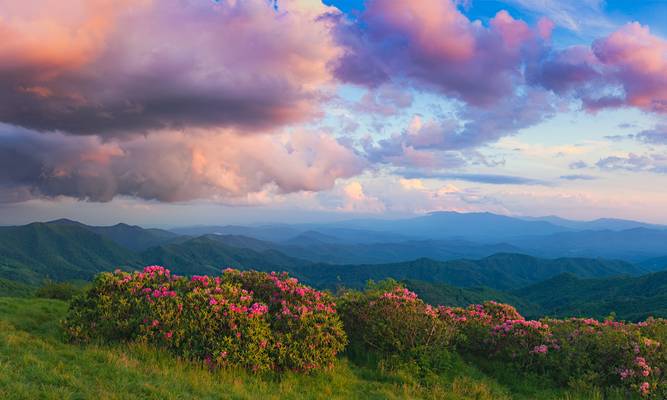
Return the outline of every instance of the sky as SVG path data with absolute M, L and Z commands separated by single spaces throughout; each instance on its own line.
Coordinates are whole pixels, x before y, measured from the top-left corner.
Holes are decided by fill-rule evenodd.
M 95 224 L 131 223 L 150 226 L 330 221 L 365 217 L 396 218 L 444 210 L 464 212 L 485 211 L 514 216 L 556 215 L 574 219 L 617 217 L 667 224 L 667 56 L 667 1 L 534 0 L 276 0 L 0 0 L 0 224 L 17 224 L 65 217 Z

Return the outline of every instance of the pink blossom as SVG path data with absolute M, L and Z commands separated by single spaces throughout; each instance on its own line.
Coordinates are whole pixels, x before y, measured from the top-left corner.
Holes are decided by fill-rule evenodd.
M 650 390 L 650 384 L 647 382 L 642 382 L 640 386 L 640 391 L 643 397 L 649 394 Z
M 268 312 L 268 307 L 265 305 L 261 303 L 254 303 L 250 308 L 248 313 L 252 316 L 257 316 L 262 315 Z

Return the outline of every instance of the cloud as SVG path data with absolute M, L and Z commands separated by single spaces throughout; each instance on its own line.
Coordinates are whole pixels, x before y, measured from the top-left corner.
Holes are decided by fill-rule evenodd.
M 402 215 L 418 213 L 423 213 L 441 210 L 472 211 L 478 211 L 482 209 L 488 209 L 499 212 L 504 212 L 502 205 L 498 200 L 481 192 L 474 188 L 460 188 L 451 183 L 443 183 L 437 180 L 406 179 L 393 176 L 381 176 L 369 180 L 362 178 L 358 181 L 362 187 L 365 198 L 376 199 L 381 202 L 385 213 L 398 213 Z M 332 194 L 340 193 L 340 199 L 332 204 L 338 210 L 343 210 L 346 203 L 345 196 L 342 189 Z M 323 197 L 330 197 L 332 192 L 323 192 L 317 195 Z M 373 207 L 365 209 L 372 212 Z M 348 188 L 349 184 L 343 187 Z
M 570 92 L 576 92 L 576 96 L 584 96 L 583 89 L 588 87 L 591 82 L 601 79 L 601 73 L 599 70 L 599 62 L 589 46 L 576 45 L 560 50 L 554 50 L 545 54 L 543 58 L 538 62 L 528 65 L 526 74 L 528 83 L 532 85 L 540 85 L 555 92 L 560 94 Z
M 339 16 L 336 31 L 337 40 L 345 49 L 345 53 L 334 65 L 336 76 L 343 81 L 373 87 L 386 82 L 409 82 L 417 87 L 442 93 L 475 105 L 489 105 L 514 92 L 514 84 L 522 79 L 521 67 L 525 59 L 540 55 L 550 35 L 551 23 L 542 19 L 535 28 L 529 27 L 525 22 L 514 19 L 505 11 L 501 11 L 484 26 L 478 21 L 471 21 L 459 11 L 454 1 L 429 0 L 415 1 L 370 0 L 365 3 L 365 9 L 352 21 Z
M 377 141 L 369 140 L 362 143 L 367 156 L 372 162 L 389 163 L 398 166 L 408 166 L 426 168 L 439 168 L 463 166 L 472 160 L 476 163 L 489 164 L 486 159 L 473 150 L 478 147 L 495 141 L 506 136 L 515 134 L 522 129 L 538 123 L 554 115 L 556 110 L 551 95 L 543 91 L 528 90 L 521 94 L 503 99 L 492 107 L 477 107 L 473 106 L 463 107 L 457 114 L 434 120 L 424 120 L 419 116 L 413 117 L 409 125 L 401 132 Z
M 581 174 L 573 174 L 571 175 L 566 175 L 560 176 L 560 179 L 573 181 L 574 180 L 594 180 L 598 179 L 597 177 L 589 175 Z
M 667 112 L 667 41 L 652 34 L 647 26 L 635 22 L 626 25 L 607 37 L 597 41 L 593 45 L 593 50 L 601 63 L 610 69 L 609 73 L 624 89 L 623 101 L 639 108 L 652 111 Z
M 98 134 L 107 137 L 169 129 L 229 127 L 252 131 L 303 121 L 318 115 L 320 102 L 326 98 L 331 76 L 328 66 L 340 53 L 330 34 L 330 22 L 322 15 L 335 13 L 335 9 L 317 3 L 294 0 L 281 1 L 281 7 L 277 12 L 264 0 L 231 0 L 217 3 L 197 0 L 45 1 L 28 0 L 23 2 L 0 2 L 0 117 L 0 121 L 43 131 L 58 130 L 74 134 Z
M 343 204 L 338 209 L 342 211 L 353 212 L 377 213 L 385 211 L 386 208 L 384 204 L 379 198 L 367 195 L 364 191 L 364 189 L 361 183 L 357 181 L 353 181 L 343 187 Z
M 415 150 L 455 150 L 478 147 L 550 118 L 568 102 L 575 100 L 581 102 L 583 108 L 591 112 L 607 108 L 631 106 L 646 111 L 661 113 L 667 111 L 667 41 L 651 33 L 648 28 L 637 23 L 629 23 L 588 45 L 555 48 L 549 43 L 553 21 L 541 18 L 535 27 L 513 18 L 505 11 L 501 11 L 486 24 L 471 20 L 461 13 L 454 1 L 427 0 L 416 2 L 401 2 L 389 0 L 367 0 L 365 9 L 352 19 L 340 15 L 334 18 L 336 38 L 345 53 L 332 64 L 336 77 L 342 81 L 373 88 L 386 84 L 403 85 L 461 100 L 464 104 L 453 118 L 445 117 L 436 125 L 426 126 L 423 132 L 408 138 L 404 134 L 394 135 L 377 146 L 380 153 L 390 152 L 395 155 L 400 147 Z M 607 31 L 612 27 L 603 15 L 604 3 L 598 0 L 579 2 L 546 1 L 538 3 L 516 0 L 514 4 L 521 8 L 548 16 L 560 25 L 575 31 L 582 30 L 582 21 L 595 17 L 589 24 Z M 456 120 L 460 126 L 452 126 L 450 119 Z
M 653 144 L 658 144 L 662 145 L 667 144 L 667 125 L 659 124 L 652 129 L 644 130 L 634 135 L 635 138 L 646 143 Z
M 383 85 L 378 88 L 367 91 L 358 103 L 354 104 L 355 110 L 370 114 L 377 114 L 383 116 L 392 116 L 411 106 L 414 98 L 407 88 L 401 88 L 389 85 Z
M 574 170 L 579 169 L 584 169 L 589 167 L 588 163 L 587 163 L 582 160 L 578 160 L 580 161 L 573 162 L 569 164 L 569 168 Z
M 599 160 L 596 164 L 600 169 L 608 171 L 616 171 L 618 170 L 634 172 L 648 172 L 664 174 L 667 173 L 667 155 L 663 154 L 648 154 L 640 155 L 633 153 L 628 153 L 628 156 L 610 156 Z
M 420 179 L 400 179 L 399 182 L 401 186 L 402 187 L 407 190 L 424 190 L 425 186 L 422 180 Z
M 635 139 L 635 135 L 633 134 L 627 134 L 625 135 L 612 135 L 604 136 L 605 139 L 615 142 L 619 142 L 625 140 L 631 139 Z
M 492 174 L 460 173 L 452 173 L 440 171 L 403 170 L 398 172 L 406 178 L 412 179 L 421 178 L 433 178 L 451 180 L 456 180 L 488 184 L 501 185 L 541 185 L 548 186 L 551 184 L 542 180 L 510 175 Z
M 667 40 L 651 33 L 649 27 L 634 22 L 627 24 L 605 37 L 595 40 L 591 47 L 575 46 L 554 52 L 537 64 L 530 66 L 528 75 L 532 83 L 537 83 L 558 93 L 572 93 L 574 97 L 581 100 L 585 109 L 595 111 L 606 108 L 629 106 L 652 112 L 667 113 Z
M 129 196 L 166 202 L 177 202 L 198 199 L 210 199 L 226 203 L 253 202 L 270 195 L 306 191 L 318 191 L 332 188 L 337 178 L 346 178 L 359 174 L 367 164 L 352 151 L 326 134 L 300 132 L 250 136 L 238 134 L 232 131 L 207 131 L 186 133 L 174 131 L 138 137 L 128 140 L 103 141 L 94 136 L 70 136 L 58 133 L 43 134 L 6 125 L 0 125 L 0 185 L 16 195 L 4 195 L 5 200 L 65 196 L 92 201 L 107 202 L 118 196 Z

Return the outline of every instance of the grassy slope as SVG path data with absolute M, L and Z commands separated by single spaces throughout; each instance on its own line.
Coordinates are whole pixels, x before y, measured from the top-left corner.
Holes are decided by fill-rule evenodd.
M 35 290 L 35 288 L 25 284 L 18 282 L 1 278 L 0 279 L 0 296 L 25 297 L 32 295 Z
M 198 398 L 207 399 L 473 399 L 483 400 L 522 399 L 591 399 L 602 398 L 594 394 L 576 395 L 547 387 L 536 377 L 519 377 L 510 371 L 490 365 L 483 367 L 497 378 L 490 378 L 463 361 L 456 361 L 450 372 L 428 378 L 430 384 L 427 389 L 409 372 L 388 372 L 381 369 L 360 367 L 342 357 L 332 371 L 308 376 L 286 373 L 281 375 L 255 376 L 242 371 L 222 370 L 211 372 L 199 364 L 176 359 L 167 354 L 142 345 L 89 346 L 81 347 L 63 343 L 58 323 L 66 311 L 66 304 L 62 301 L 39 299 L 23 299 L 0 297 L 0 372 L 0 399 L 127 399 L 131 398 L 168 399 Z

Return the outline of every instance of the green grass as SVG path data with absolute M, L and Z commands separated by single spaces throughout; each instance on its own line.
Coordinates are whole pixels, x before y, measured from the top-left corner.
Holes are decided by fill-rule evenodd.
M 19 282 L 0 278 L 0 296 L 22 297 L 26 297 L 30 296 L 35 292 L 35 288 L 26 284 Z
M 518 375 L 501 367 L 482 364 L 486 373 L 454 355 L 451 368 L 439 375 L 418 376 L 407 367 L 400 370 L 357 365 L 342 356 L 331 371 L 310 375 L 291 373 L 263 375 L 259 376 L 236 370 L 209 370 L 201 364 L 175 358 L 164 352 L 139 344 L 121 344 L 110 346 L 89 345 L 84 347 L 64 343 L 59 325 L 66 312 L 66 303 L 56 300 L 0 297 L 0 399 L 188 399 L 192 398 L 209 399 L 447 399 L 451 400 L 556 399 L 581 400 L 603 398 L 593 393 L 576 394 L 554 388 L 537 377 Z

